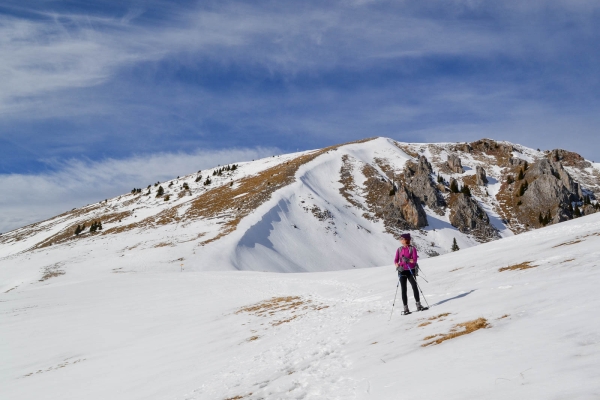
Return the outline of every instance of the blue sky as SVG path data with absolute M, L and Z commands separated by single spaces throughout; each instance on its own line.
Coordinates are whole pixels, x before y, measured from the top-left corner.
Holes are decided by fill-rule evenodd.
M 0 232 L 136 187 L 193 171 L 220 160 L 315 148 L 371 136 L 385 136 L 404 141 L 466 141 L 489 137 L 544 149 L 565 148 L 579 152 L 588 159 L 600 161 L 600 48 L 600 2 L 583 0 L 527 1 L 299 1 L 90 1 L 4 0 L 0 6 L 0 184 L 18 189 L 0 194 L 0 207 L 11 210 L 11 220 L 0 216 Z M 141 161 L 163 163 L 123 175 L 123 167 Z M 59 189 L 36 192 L 37 181 L 55 182 Z M 31 202 L 16 201 L 14 193 L 31 193 Z

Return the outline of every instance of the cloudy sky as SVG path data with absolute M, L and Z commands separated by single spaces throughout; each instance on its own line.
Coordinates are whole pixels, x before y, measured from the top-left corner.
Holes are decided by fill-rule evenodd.
M 86 0 L 2 0 L 0 10 L 0 233 L 66 210 L 213 165 L 329 145 L 371 136 L 385 136 L 404 141 L 465 141 L 488 137 L 546 149 L 561 147 L 573 150 L 592 160 L 600 160 L 600 2 L 584 0 L 515 1 L 443 0 L 238 1 Z

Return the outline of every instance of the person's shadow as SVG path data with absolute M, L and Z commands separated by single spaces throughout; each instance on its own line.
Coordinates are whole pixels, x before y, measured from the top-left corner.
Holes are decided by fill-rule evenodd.
M 460 298 L 464 297 L 474 292 L 476 290 L 474 289 L 468 292 L 464 293 L 463 293 L 454 297 L 446 299 L 432 305 L 432 307 L 443 304 L 443 303 Z

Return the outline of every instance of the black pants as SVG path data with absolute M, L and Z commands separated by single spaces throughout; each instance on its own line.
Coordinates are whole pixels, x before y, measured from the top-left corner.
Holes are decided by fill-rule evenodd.
M 420 299 L 417 284 L 415 278 L 410 271 L 404 270 L 401 272 L 399 272 L 399 276 L 402 292 L 402 300 L 404 305 L 408 305 L 407 292 L 407 281 L 409 281 L 412 287 L 414 296 L 416 302 L 420 302 Z

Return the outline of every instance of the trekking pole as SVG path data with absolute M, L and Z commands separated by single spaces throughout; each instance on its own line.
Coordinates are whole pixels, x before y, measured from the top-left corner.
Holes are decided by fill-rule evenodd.
M 416 277 L 410 268 L 409 270 L 414 279 L 416 284 L 424 299 L 426 303 L 428 308 L 429 308 L 429 305 L 424 294 L 421 289 L 417 281 Z
M 397 293 L 400 282 L 400 278 L 398 278 L 398 282 L 394 298 L 392 309 L 390 315 L 389 321 L 391 321 L 391 319 L 393 311 L 395 304 L 396 296 L 397 298 Z

